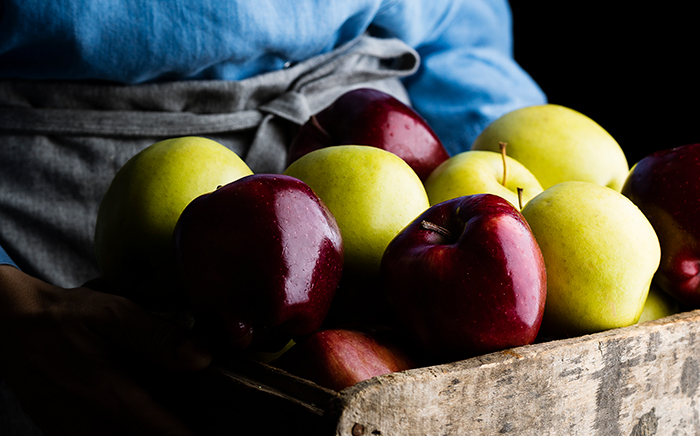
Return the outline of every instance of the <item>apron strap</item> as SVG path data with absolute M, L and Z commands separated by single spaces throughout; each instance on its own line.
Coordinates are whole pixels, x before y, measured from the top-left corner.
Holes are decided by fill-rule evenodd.
M 407 93 L 398 79 L 415 73 L 419 65 L 419 54 L 399 39 L 382 39 L 364 35 L 332 51 L 309 59 L 287 68 L 239 81 L 186 81 L 133 85 L 83 83 L 11 81 L 0 81 L 0 133 L 28 135 L 55 135 L 130 138 L 161 138 L 226 134 L 248 131 L 253 140 L 238 150 L 244 160 L 257 172 L 280 172 L 285 166 L 289 123 L 301 125 L 343 93 L 360 86 L 371 86 L 382 90 L 409 104 Z
M 65 84 L 58 82 L 31 82 L 18 85 L 13 81 L 0 81 L 0 131 L 26 134 L 110 136 L 125 137 L 146 137 L 200 135 L 246 130 L 261 125 L 264 119 L 271 115 L 301 125 L 313 114 L 329 103 L 329 96 L 336 96 L 354 85 L 409 76 L 417 70 L 420 59 L 415 51 L 397 39 L 382 39 L 363 36 L 330 52 L 307 60 L 288 68 L 236 82 L 210 81 L 191 81 L 141 85 Z M 206 113 L 207 105 L 191 108 L 184 102 L 192 98 L 192 88 L 204 88 L 206 92 L 196 98 L 229 99 L 230 103 L 216 108 L 214 113 Z M 157 109 L 139 107 L 149 95 L 159 95 L 172 101 Z M 137 107 L 131 110 L 109 107 L 109 100 L 122 101 L 126 97 Z M 86 101 L 88 106 L 107 105 L 99 108 L 81 107 Z M 103 103 L 91 101 L 102 98 Z
M 199 135 L 226 132 L 240 128 L 250 128 L 259 124 L 264 116 L 258 111 L 246 111 L 233 114 L 158 113 L 129 111 L 112 111 L 108 112 L 91 110 L 42 108 L 0 108 L 0 131 L 23 134 L 60 135 L 78 135 L 124 137 L 147 137 Z

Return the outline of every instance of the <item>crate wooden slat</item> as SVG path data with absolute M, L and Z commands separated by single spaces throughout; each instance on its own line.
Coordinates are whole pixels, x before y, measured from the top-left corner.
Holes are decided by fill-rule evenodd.
M 222 362 L 188 380 L 183 389 L 184 397 L 177 400 L 183 415 L 204 434 L 269 435 L 293 434 L 358 436 L 401 435 L 578 435 L 631 436 L 700 434 L 700 311 L 692 311 L 655 321 L 581 337 L 542 343 L 507 350 L 457 362 L 391 374 L 363 382 L 340 392 L 332 391 L 263 364 L 239 361 Z

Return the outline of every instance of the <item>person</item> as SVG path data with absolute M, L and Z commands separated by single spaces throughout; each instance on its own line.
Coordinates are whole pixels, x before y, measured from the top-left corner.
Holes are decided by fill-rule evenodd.
M 95 290 L 87 282 L 100 275 L 91 243 L 98 205 L 114 174 L 129 157 L 158 140 L 185 135 L 207 136 L 239 153 L 254 172 L 282 172 L 290 135 L 300 125 L 342 93 L 355 87 L 369 86 L 384 90 L 412 105 L 435 130 L 451 154 L 466 150 L 485 125 L 510 110 L 547 101 L 541 89 L 512 58 L 511 17 L 507 0 L 317 0 L 251 2 L 207 0 L 93 2 L 89 0 L 4 0 L 0 5 L 0 248 L 0 430 L 3 435 L 34 434 L 192 434 L 177 417 L 159 402 L 144 381 L 153 372 L 167 377 L 208 367 L 213 353 L 188 330 L 158 317 L 128 299 Z

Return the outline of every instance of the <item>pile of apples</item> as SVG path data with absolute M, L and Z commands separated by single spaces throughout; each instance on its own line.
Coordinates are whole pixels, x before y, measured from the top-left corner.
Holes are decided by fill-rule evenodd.
M 696 237 L 700 220 L 700 144 L 654 153 L 630 169 L 620 146 L 603 128 L 578 111 L 552 104 L 517 109 L 492 122 L 467 151 L 450 156 L 432 129 L 415 111 L 392 97 L 373 89 L 358 89 L 345 94 L 302 126 L 290 145 L 288 165 L 283 174 L 254 174 L 237 154 L 212 140 L 198 137 L 175 138 L 155 143 L 130 159 L 115 176 L 99 208 L 95 237 L 96 254 L 104 276 L 115 290 L 154 311 L 185 310 L 191 313 L 195 330 L 221 353 L 235 353 L 259 359 L 337 391 L 376 375 L 447 362 L 546 340 L 581 335 L 625 326 L 700 305 L 700 267 Z

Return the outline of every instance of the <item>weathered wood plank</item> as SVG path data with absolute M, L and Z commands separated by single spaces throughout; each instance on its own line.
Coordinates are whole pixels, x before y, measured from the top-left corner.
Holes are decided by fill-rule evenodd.
M 502 434 L 535 435 L 606 435 L 700 434 L 700 341 L 696 334 L 700 328 L 700 312 L 696 311 L 645 324 L 572 339 L 532 345 L 450 364 L 392 374 L 364 382 L 342 392 L 332 407 L 338 414 L 337 435 L 491 435 Z

